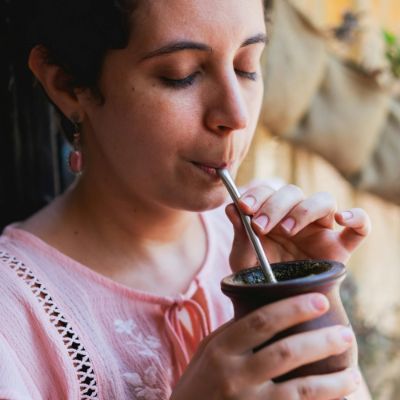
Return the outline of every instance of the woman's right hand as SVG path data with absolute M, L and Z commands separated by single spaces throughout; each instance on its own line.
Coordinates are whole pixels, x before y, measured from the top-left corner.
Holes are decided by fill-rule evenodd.
M 292 326 L 317 317 L 325 313 L 330 306 L 327 300 L 322 294 L 308 294 L 287 299 L 265 306 L 238 320 L 227 323 L 205 339 L 173 391 L 171 400 L 231 400 L 267 400 L 329 400 L 343 398 L 358 389 L 362 379 L 357 367 L 330 374 L 299 378 L 280 383 L 273 383 L 273 379 L 298 367 L 345 351 L 356 344 L 354 336 L 350 329 L 342 326 L 336 326 L 294 335 L 275 342 L 254 353 L 252 349 L 270 339 L 278 333 Z

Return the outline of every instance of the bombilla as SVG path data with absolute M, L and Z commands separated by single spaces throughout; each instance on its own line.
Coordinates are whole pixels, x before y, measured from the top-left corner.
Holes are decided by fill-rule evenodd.
M 277 281 L 273 273 L 269 262 L 266 256 L 260 240 L 252 228 L 251 224 L 251 220 L 249 216 L 245 215 L 240 209 L 239 202 L 240 194 L 234 182 L 227 169 L 221 168 L 223 169 L 217 169 L 217 173 L 222 180 L 235 204 L 249 239 L 255 251 L 263 273 L 267 282 L 270 283 L 276 283 Z

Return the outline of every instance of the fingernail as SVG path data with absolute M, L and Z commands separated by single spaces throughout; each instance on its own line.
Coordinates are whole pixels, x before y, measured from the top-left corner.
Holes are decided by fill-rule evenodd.
M 256 225 L 262 230 L 265 230 L 269 222 L 269 218 L 265 214 L 261 214 L 261 215 L 257 217 L 253 220 Z
M 354 380 L 356 384 L 360 384 L 362 379 L 360 371 L 357 369 L 353 369 L 352 373 L 353 377 Z
M 253 208 L 256 203 L 256 199 L 252 196 L 247 196 L 240 200 L 250 208 L 250 209 Z
M 312 300 L 312 304 L 317 311 L 322 311 L 327 309 L 329 304 L 326 298 L 320 295 L 316 295 L 318 296 L 313 296 Z
M 290 217 L 283 221 L 281 225 L 288 233 L 292 231 L 296 223 L 295 219 L 291 217 Z
M 349 328 L 342 328 L 341 331 L 341 335 L 343 339 L 346 343 L 352 343 L 354 339 L 354 335 L 352 330 Z
M 342 216 L 344 220 L 348 220 L 352 218 L 353 218 L 353 213 L 349 211 L 345 211 L 341 213 L 341 217 Z

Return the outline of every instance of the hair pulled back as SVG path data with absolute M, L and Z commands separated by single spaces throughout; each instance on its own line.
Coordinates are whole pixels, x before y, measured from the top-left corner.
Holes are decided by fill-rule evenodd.
M 139 0 L 36 0 L 35 14 L 31 28 L 29 41 L 31 48 L 36 45 L 42 45 L 46 50 L 47 62 L 60 66 L 68 76 L 71 88 L 79 87 L 91 89 L 97 93 L 97 85 L 104 58 L 108 50 L 125 48 L 128 43 L 130 28 L 129 19 L 137 5 Z

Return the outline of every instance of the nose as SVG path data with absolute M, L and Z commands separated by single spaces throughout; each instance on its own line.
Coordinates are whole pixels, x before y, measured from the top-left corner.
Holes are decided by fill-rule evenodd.
M 206 124 L 209 129 L 219 134 L 228 133 L 233 131 L 242 130 L 246 128 L 248 124 L 248 110 L 241 86 L 235 73 L 233 73 L 213 84 L 211 93 L 208 93 L 208 97 L 210 101 L 206 115 Z

